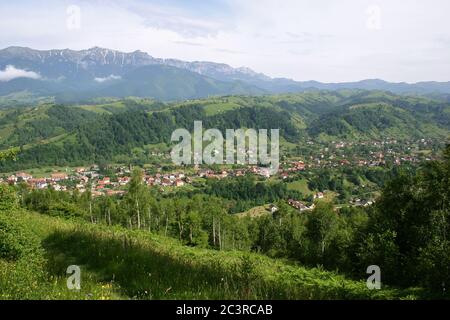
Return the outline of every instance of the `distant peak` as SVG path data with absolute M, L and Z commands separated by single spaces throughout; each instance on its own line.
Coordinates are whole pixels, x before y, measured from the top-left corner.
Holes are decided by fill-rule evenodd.
M 90 48 L 86 51 L 110 51 L 110 49 L 103 48 L 96 46 Z
M 1 50 L 0 51 L 35 51 L 32 49 L 27 47 L 17 46 L 11 46 L 7 47 Z
M 151 55 L 146 52 L 140 50 L 136 50 L 130 53 L 134 55 L 146 56 L 151 57 Z

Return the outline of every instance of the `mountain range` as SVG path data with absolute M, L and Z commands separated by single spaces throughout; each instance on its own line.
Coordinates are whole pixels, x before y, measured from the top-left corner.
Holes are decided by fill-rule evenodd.
M 36 50 L 24 47 L 8 47 L 0 51 L 0 101 L 13 101 L 24 97 L 31 98 L 53 97 L 59 102 L 74 102 L 87 101 L 100 97 L 125 97 L 130 96 L 152 98 L 165 101 L 201 98 L 205 97 L 241 94 L 246 95 L 256 95 L 280 93 L 295 93 L 313 90 L 363 89 L 388 91 L 398 94 L 417 94 L 450 101 L 450 82 L 392 83 L 377 79 L 365 80 L 357 82 L 339 83 L 323 83 L 315 81 L 296 81 L 284 78 L 273 78 L 245 67 L 237 68 L 221 63 L 197 61 L 191 62 L 173 59 L 156 58 L 142 51 L 128 53 L 96 47 L 79 51 L 66 49 L 60 50 Z

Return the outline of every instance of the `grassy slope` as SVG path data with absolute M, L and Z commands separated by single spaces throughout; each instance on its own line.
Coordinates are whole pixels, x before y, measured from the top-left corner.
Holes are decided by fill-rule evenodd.
M 312 194 L 312 192 L 309 188 L 307 179 L 300 179 L 302 180 L 298 180 L 291 182 L 287 183 L 287 186 L 288 190 L 295 190 L 300 192 L 306 195 Z
M 0 299 L 16 298 L 41 299 L 128 299 L 132 298 L 149 299 L 329 299 L 412 298 L 413 291 L 408 292 L 390 289 L 371 291 L 366 288 L 365 283 L 349 280 L 337 274 L 316 269 L 309 269 L 259 255 L 239 252 L 221 252 L 213 250 L 184 247 L 174 240 L 140 231 L 130 231 L 115 227 L 105 227 L 24 212 L 16 214 L 16 219 L 37 235 L 43 248 L 41 255 L 30 257 L 26 256 L 14 262 L 0 259 Z M 72 264 L 80 265 L 82 273 L 81 289 L 79 292 L 69 291 L 66 287 L 66 267 Z
M 49 109 L 49 105 L 43 105 L 35 107 L 29 107 L 21 109 L 17 115 L 10 119 L 10 121 L 5 123 L 0 124 L 0 143 L 5 142 L 14 132 L 18 128 L 23 128 L 27 126 L 29 122 L 48 119 L 48 117 L 46 113 Z M 14 113 L 14 110 L 8 110 L 0 113 L 0 119 L 6 116 Z
M 269 205 L 263 205 L 265 206 L 260 206 L 254 207 L 246 211 L 239 213 L 236 214 L 236 216 L 243 217 L 249 217 L 253 218 L 271 214 L 270 213 L 270 209 Z

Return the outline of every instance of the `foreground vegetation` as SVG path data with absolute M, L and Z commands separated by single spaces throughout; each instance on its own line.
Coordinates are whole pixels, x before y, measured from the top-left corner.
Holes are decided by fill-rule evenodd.
M 378 299 L 415 298 L 422 296 L 422 290 L 398 290 L 392 289 L 368 290 L 364 281 L 352 281 L 334 273 L 314 268 L 310 269 L 259 255 L 233 251 L 217 251 L 183 246 L 178 241 L 137 230 L 132 231 L 121 228 L 92 225 L 82 221 L 74 221 L 21 211 L 9 212 L 2 211 L 0 217 L 0 298 L 5 299 Z M 74 263 L 81 268 L 81 291 L 71 291 L 66 288 L 66 268 Z

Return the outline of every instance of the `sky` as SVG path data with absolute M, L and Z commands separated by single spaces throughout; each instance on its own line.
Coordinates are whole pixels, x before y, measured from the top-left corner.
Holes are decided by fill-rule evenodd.
M 450 1 L 446 0 L 206 0 L 147 0 L 88 0 L 17 0 L 0 2 L 0 48 L 11 46 L 25 46 L 37 49 L 85 49 L 96 46 L 129 52 L 140 50 L 160 58 L 174 58 L 191 61 L 210 61 L 226 63 L 234 67 L 244 66 L 273 77 L 285 77 L 300 81 L 313 80 L 325 82 L 344 82 L 378 78 L 393 82 L 450 81 Z

